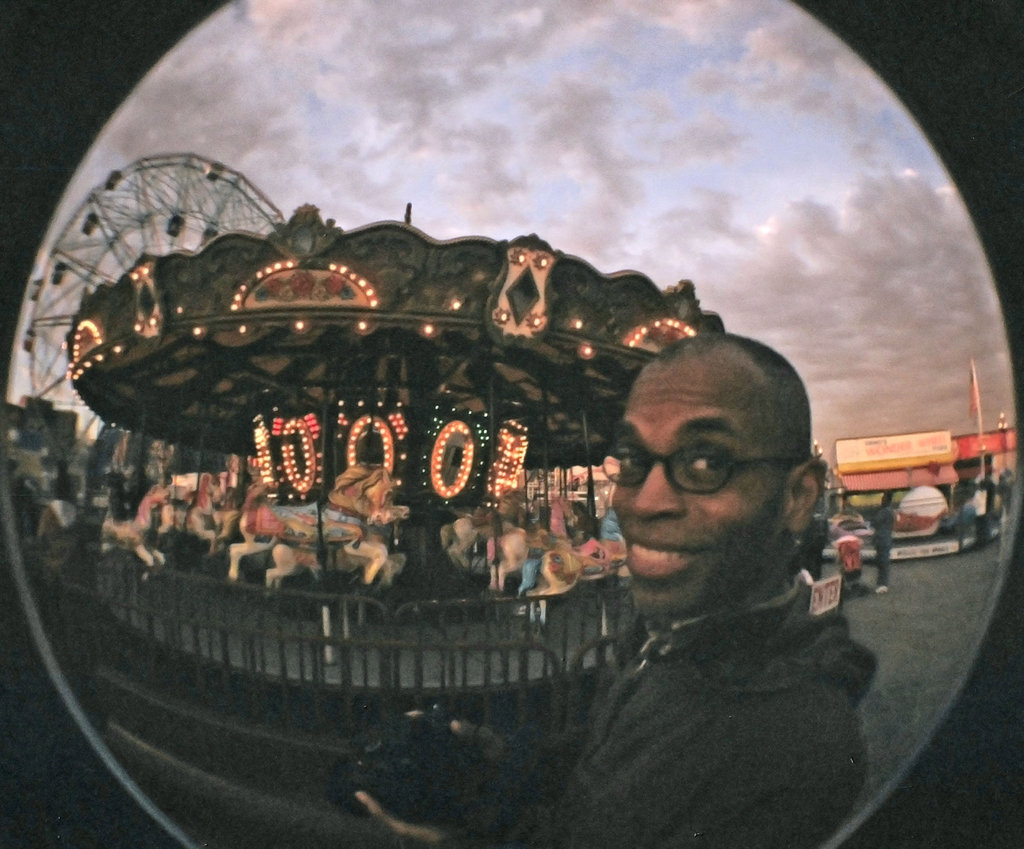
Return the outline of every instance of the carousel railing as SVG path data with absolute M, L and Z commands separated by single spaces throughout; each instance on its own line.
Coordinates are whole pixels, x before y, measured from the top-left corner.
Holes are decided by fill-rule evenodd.
M 415 602 L 392 611 L 379 599 L 226 583 L 206 576 L 168 571 L 145 578 L 133 557 L 122 552 L 93 559 L 92 567 L 61 583 L 59 618 L 76 653 L 139 684 L 229 715 L 280 728 L 348 737 L 396 712 L 438 704 L 454 715 L 510 729 L 528 723 L 558 727 L 566 721 L 566 704 L 578 704 L 584 696 L 569 691 L 589 688 L 586 662 L 574 654 L 586 641 L 612 633 L 628 604 L 622 590 L 581 587 L 564 596 L 550 600 L 494 599 Z M 541 601 L 550 606 L 541 616 Z

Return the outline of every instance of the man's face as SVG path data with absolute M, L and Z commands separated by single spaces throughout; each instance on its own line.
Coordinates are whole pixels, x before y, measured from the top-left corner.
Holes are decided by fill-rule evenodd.
M 766 462 L 737 466 L 723 488 L 713 493 L 687 493 L 672 486 L 663 463 L 656 463 L 643 482 L 628 487 L 619 482 L 612 500 L 627 544 L 627 564 L 632 576 L 634 598 L 641 613 L 678 617 L 697 616 L 767 599 L 784 589 L 788 581 L 786 563 L 791 543 L 785 531 L 803 531 L 819 491 L 815 472 L 805 467 Z M 686 355 L 683 360 L 657 366 L 642 373 L 633 387 L 626 409 L 624 445 L 665 456 L 682 448 L 707 450 L 715 456 L 745 459 L 783 454 L 772 420 L 780 413 L 768 400 L 771 396 L 767 380 L 742 352 L 721 349 Z

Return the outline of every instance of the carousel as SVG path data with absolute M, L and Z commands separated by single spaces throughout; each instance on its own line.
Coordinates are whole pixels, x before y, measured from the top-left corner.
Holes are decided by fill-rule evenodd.
M 702 311 L 689 280 L 664 292 L 640 272 L 601 273 L 584 260 L 562 253 L 534 234 L 502 242 L 477 236 L 438 242 L 406 222 L 386 221 L 346 232 L 307 205 L 267 235 L 230 231 L 206 241 L 198 250 L 143 256 L 118 281 L 84 294 L 68 335 L 69 376 L 80 399 L 105 422 L 150 440 L 190 448 L 197 461 L 191 491 L 182 495 L 166 480 L 145 481 L 138 507 L 104 521 L 105 543 L 129 548 L 152 570 L 167 561 L 159 541 L 171 528 L 204 538 L 229 582 L 257 575 L 269 588 L 300 572 L 320 580 L 358 572 L 363 587 L 390 587 L 399 581 L 423 598 L 449 593 L 451 571 L 473 569 L 473 552 L 486 552 L 488 590 L 503 593 L 510 574 L 527 590 L 566 590 L 583 574 L 602 575 L 615 565 L 597 539 L 593 475 L 611 447 L 629 386 L 639 369 L 661 349 L 684 336 L 723 329 L 718 315 Z M 551 483 L 554 471 L 574 466 L 587 469 L 587 500 L 570 504 Z M 526 498 L 527 476 L 540 483 Z
M 360 740 L 380 740 L 381 729 L 408 711 L 444 712 L 515 735 L 525 728 L 563 730 L 584 718 L 597 678 L 629 616 L 628 576 L 621 570 L 621 544 L 598 533 L 595 490 L 633 379 L 646 362 L 679 338 L 723 329 L 717 314 L 702 312 L 689 280 L 665 291 L 637 271 L 607 274 L 529 234 L 505 242 L 479 237 L 435 241 L 406 221 L 384 221 L 346 232 L 308 205 L 267 232 L 210 232 L 194 249 L 144 253 L 114 281 L 85 289 L 67 335 L 68 374 L 78 398 L 105 423 L 99 439 L 109 486 L 94 541 L 76 547 L 48 586 L 48 619 L 67 663 L 89 680 L 110 748 L 157 799 L 173 801 L 180 816 L 214 809 L 289 846 L 291 816 L 323 824 L 324 837 L 302 845 L 340 845 L 361 828 L 331 780 L 361 761 Z M 567 492 L 567 469 L 583 485 Z M 288 816 L 270 814 L 284 798 Z

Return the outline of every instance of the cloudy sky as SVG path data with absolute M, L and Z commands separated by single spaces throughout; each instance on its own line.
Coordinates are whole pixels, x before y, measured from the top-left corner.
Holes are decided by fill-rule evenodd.
M 193 152 L 239 169 L 286 214 L 309 202 L 346 229 L 401 216 L 411 201 L 414 225 L 437 239 L 476 234 L 501 239 L 535 232 L 563 252 L 580 256 L 604 272 L 635 268 L 666 288 L 684 277 L 694 280 L 703 307 L 721 313 L 728 329 L 763 339 L 790 358 L 807 379 L 815 410 L 815 435 L 829 454 L 836 438 L 940 429 L 966 433 L 977 427 L 968 412 L 969 361 L 976 360 L 986 429 L 1014 409 L 1005 337 L 988 269 L 956 189 L 905 110 L 857 57 L 806 13 L 780 0 L 540 0 L 513 8 L 496 0 L 236 0 L 209 19 L 160 62 L 108 124 L 70 186 L 56 227 L 112 169 L 154 154 Z

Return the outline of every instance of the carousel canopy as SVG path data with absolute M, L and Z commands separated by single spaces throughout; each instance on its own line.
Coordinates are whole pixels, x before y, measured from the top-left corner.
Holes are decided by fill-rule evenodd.
M 515 419 L 531 429 L 527 466 L 601 462 L 635 374 L 659 349 L 684 335 L 722 328 L 717 315 L 702 312 L 689 280 L 663 292 L 648 277 L 632 271 L 604 275 L 579 258 L 562 254 L 534 235 L 501 242 L 477 236 L 438 242 L 405 222 L 382 222 L 347 232 L 321 219 L 315 207 L 302 207 L 270 236 L 226 232 L 193 252 L 144 257 L 118 281 L 84 296 L 68 337 L 69 373 L 82 400 L 107 422 L 173 442 L 236 454 L 253 454 L 253 423 L 260 415 L 326 413 L 338 406 L 407 405 L 414 427 L 418 409 L 441 405 L 454 412 L 488 414 L 496 421 Z

